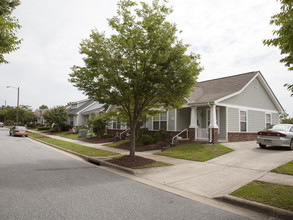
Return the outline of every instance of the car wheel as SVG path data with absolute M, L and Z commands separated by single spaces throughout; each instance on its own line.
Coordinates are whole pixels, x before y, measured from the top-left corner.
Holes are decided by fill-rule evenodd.
M 266 145 L 259 143 L 259 147 L 263 149 L 267 148 L 266 147 Z
M 293 150 L 293 139 L 291 139 L 290 145 L 290 149 Z

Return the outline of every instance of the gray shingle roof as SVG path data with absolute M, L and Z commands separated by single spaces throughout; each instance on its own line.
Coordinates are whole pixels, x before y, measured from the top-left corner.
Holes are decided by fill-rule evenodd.
M 68 114 L 70 115 L 74 115 L 76 114 L 87 107 L 93 103 L 94 103 L 94 100 L 89 100 L 84 103 L 84 104 L 77 108 L 71 109 L 71 106 L 68 110 Z
M 219 99 L 231 94 L 235 93 L 239 91 L 252 79 L 258 74 L 261 72 L 257 71 L 255 72 L 251 72 L 232 76 L 215 79 L 201 82 L 198 82 L 191 93 L 190 94 L 188 98 L 189 101 L 195 103 L 199 103 L 212 102 Z

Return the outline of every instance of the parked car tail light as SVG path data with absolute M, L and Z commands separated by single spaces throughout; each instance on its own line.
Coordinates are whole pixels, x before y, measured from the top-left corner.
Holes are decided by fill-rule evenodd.
M 15 130 L 15 132 L 19 132 L 19 130 Z
M 269 136 L 282 137 L 286 137 L 286 134 L 275 132 L 259 132 L 257 133 L 258 135 Z

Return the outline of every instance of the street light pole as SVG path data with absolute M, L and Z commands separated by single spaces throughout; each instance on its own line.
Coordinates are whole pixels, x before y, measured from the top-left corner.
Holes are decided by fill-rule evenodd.
M 17 114 L 16 121 L 16 125 L 19 125 L 19 101 L 20 87 L 7 86 L 7 88 L 13 88 L 18 90 L 17 97 Z

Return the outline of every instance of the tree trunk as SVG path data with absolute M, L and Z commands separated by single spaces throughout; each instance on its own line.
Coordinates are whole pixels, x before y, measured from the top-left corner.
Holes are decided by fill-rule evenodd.
M 134 157 L 135 156 L 136 140 L 136 129 L 137 125 L 136 127 L 137 122 L 136 121 L 132 121 L 132 123 L 130 125 L 131 134 L 130 139 L 130 157 Z

